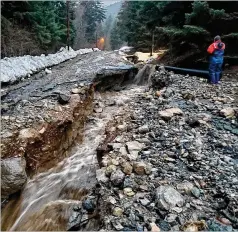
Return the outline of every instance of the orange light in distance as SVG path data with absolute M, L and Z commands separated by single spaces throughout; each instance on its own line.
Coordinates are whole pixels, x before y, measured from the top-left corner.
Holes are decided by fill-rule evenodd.
M 98 48 L 101 50 L 105 49 L 104 48 L 105 39 L 102 37 L 101 37 L 98 42 Z

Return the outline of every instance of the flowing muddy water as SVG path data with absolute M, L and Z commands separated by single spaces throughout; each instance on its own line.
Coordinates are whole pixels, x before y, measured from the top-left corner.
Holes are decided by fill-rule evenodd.
M 139 87 L 119 92 L 101 94 L 97 93 L 95 95 L 94 103 L 104 105 L 102 113 L 95 113 L 89 117 L 85 126 L 83 142 L 75 147 L 73 149 L 72 155 L 56 165 L 56 166 L 45 172 L 38 174 L 28 181 L 18 201 L 10 202 L 5 208 L 2 213 L 2 229 L 12 231 L 16 230 L 21 231 L 30 230 L 34 231 L 45 230 L 66 230 L 72 207 L 75 207 L 96 183 L 96 169 L 98 168 L 96 150 L 99 145 L 105 138 L 105 131 L 106 127 L 110 121 L 116 121 L 118 117 L 123 117 L 129 110 L 126 106 L 126 102 L 128 102 L 138 93 L 144 89 Z M 106 103 L 116 101 L 114 105 Z

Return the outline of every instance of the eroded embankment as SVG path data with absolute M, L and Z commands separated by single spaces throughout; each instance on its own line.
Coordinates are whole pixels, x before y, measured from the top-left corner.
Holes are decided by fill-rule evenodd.
M 119 88 L 133 78 L 136 72 L 132 66 L 125 68 L 126 61 L 114 53 L 97 53 L 98 56 L 88 55 L 82 61 L 79 57 L 73 64 L 69 62 L 54 68 L 52 74 L 42 78 L 40 73 L 32 81 L 28 81 L 11 86 L 4 90 L 3 101 L 5 108 L 3 109 L 2 154 L 2 197 L 6 197 L 10 194 L 16 193 L 25 186 L 20 198 L 17 202 L 13 201 L 8 204 L 3 212 L 2 230 L 16 229 L 46 230 L 49 225 L 42 222 L 44 217 L 48 217 L 51 210 L 47 210 L 52 206 L 58 213 L 58 210 L 66 210 L 65 214 L 58 217 L 58 222 L 50 229 L 57 230 L 64 230 L 68 229 L 67 223 L 59 223 L 65 217 L 71 217 L 73 208 L 78 207 L 80 199 L 95 185 L 95 177 L 90 181 L 90 173 L 94 176 L 95 171 L 89 170 L 94 163 L 90 163 L 96 154 L 96 148 L 104 132 L 104 127 L 120 107 L 116 107 L 114 103 L 109 105 L 115 108 L 101 119 L 86 120 L 93 110 L 98 114 L 103 110 L 99 103 L 93 102 L 94 90 L 96 86 L 100 89 L 105 85 L 107 90 L 114 87 L 114 81 L 119 81 L 117 88 Z M 105 66 L 110 66 L 110 73 L 104 73 L 102 78 L 98 77 L 94 80 L 96 72 Z M 39 217 L 39 225 L 36 229 L 35 223 L 29 224 L 33 219 L 28 220 L 31 214 L 36 212 Z M 29 174 L 33 178 L 27 181 Z M 123 68 L 118 68 L 118 62 Z M 84 176 L 89 174 L 89 179 Z M 86 65 L 91 62 L 91 66 Z
M 90 114 L 93 94 L 93 88 L 92 84 L 97 72 L 105 66 L 117 66 L 128 64 L 122 57 L 112 52 L 98 52 L 96 53 L 83 55 L 79 56 L 72 61 L 68 61 L 53 68 L 51 74 L 46 74 L 44 71 L 36 75 L 30 80 L 26 80 L 18 84 L 7 86 L 2 89 L 2 116 L 1 147 L 2 151 L 1 155 L 2 161 L 2 197 L 5 197 L 21 189 L 26 180 L 25 169 L 29 175 L 48 169 L 61 160 L 66 157 L 69 148 L 78 135 L 82 135 L 82 131 L 86 117 Z M 121 77 L 122 81 L 128 77 L 129 67 L 116 73 L 119 81 L 118 75 Z M 113 79 L 111 74 L 107 80 Z M 100 84 L 104 82 L 99 80 Z

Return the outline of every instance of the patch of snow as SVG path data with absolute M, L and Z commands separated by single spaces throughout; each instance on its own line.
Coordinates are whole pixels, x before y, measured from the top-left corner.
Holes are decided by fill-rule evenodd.
M 80 49 L 75 51 L 70 47 L 69 52 L 67 48 L 68 47 L 61 47 L 59 51 L 57 53 L 48 55 L 42 54 L 39 56 L 33 56 L 27 55 L 19 57 L 12 57 L 8 58 L 6 57 L 0 61 L 1 71 L 0 76 L 1 74 L 1 83 L 12 83 L 16 81 L 18 81 L 25 77 L 29 77 L 34 73 L 35 73 L 44 69 L 51 71 L 46 67 L 52 67 L 50 66 L 56 65 L 65 61 L 73 58 L 80 54 L 84 54 L 92 52 L 99 51 L 98 47 L 93 49 L 91 48 Z M 48 73 L 50 72 L 45 71 Z

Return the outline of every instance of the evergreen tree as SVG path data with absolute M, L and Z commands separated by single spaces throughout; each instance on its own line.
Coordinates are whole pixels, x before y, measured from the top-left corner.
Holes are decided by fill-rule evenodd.
M 99 1 L 83 1 L 81 5 L 85 8 L 84 13 L 82 20 L 83 20 L 86 22 L 86 26 L 85 35 L 86 39 L 90 42 L 94 42 L 96 38 L 96 33 L 98 25 L 105 19 L 105 10 L 103 7 L 101 2 Z
M 123 40 L 121 37 L 121 33 L 119 27 L 118 28 L 118 23 L 119 22 L 115 21 L 112 27 L 111 33 L 110 36 L 110 41 L 111 49 L 114 50 L 119 49 L 122 45 L 124 41 Z

